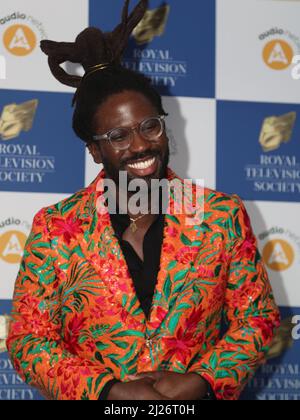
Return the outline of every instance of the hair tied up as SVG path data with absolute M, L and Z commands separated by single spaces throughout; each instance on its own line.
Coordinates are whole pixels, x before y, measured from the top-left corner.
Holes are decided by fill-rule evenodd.
M 111 65 L 120 65 L 125 50 L 130 36 L 133 30 L 142 19 L 148 7 L 148 0 L 140 0 L 129 16 L 128 12 L 130 0 L 125 0 L 122 15 L 122 22 L 111 32 L 104 33 L 100 29 L 93 27 L 87 28 L 79 34 L 74 42 L 57 42 L 49 40 L 45 40 L 41 41 L 40 46 L 41 50 L 48 56 L 48 63 L 53 76 L 62 84 L 76 88 L 80 86 L 82 79 L 95 72 L 105 69 Z M 68 61 L 73 63 L 82 64 L 86 74 L 82 77 L 69 74 L 59 65 Z

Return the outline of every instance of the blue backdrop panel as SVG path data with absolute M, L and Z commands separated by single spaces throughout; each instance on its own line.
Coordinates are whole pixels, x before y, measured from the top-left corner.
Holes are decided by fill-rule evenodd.
M 73 111 L 71 107 L 72 95 L 65 93 L 38 92 L 2 90 L 0 98 L 0 110 L 10 104 L 20 105 L 27 101 L 38 100 L 37 110 L 33 120 L 33 127 L 27 132 L 23 130 L 17 138 L 0 142 L 0 190 L 5 191 L 54 193 L 72 193 L 84 186 L 85 162 L 85 149 L 80 141 L 75 137 L 71 125 Z
M 167 95 L 211 98 L 215 97 L 215 0 L 206 1 L 192 0 L 185 2 L 181 0 L 173 0 L 169 3 L 170 11 L 163 36 L 155 36 L 151 43 L 138 45 L 133 37 L 123 60 L 132 68 L 137 69 L 139 64 L 146 75 L 155 77 L 155 82 L 162 94 Z M 90 26 L 96 26 L 108 31 L 115 27 L 120 21 L 120 12 L 124 3 L 124 0 L 90 0 Z M 150 0 L 149 5 L 151 10 L 156 9 L 166 3 L 159 0 Z M 135 0 L 132 5 L 138 4 Z
M 14 370 L 11 362 L 9 358 L 7 353 L 2 353 L 0 356 L 0 400 L 39 400 L 43 399 L 39 393 L 34 388 L 30 387 L 24 383 Z M 11 301 L 4 300 L 0 300 L 0 314 L 9 314 L 11 310 Z
M 278 342 L 275 350 L 281 349 L 281 354 L 277 357 L 269 360 L 267 364 L 262 367 L 256 374 L 254 378 L 249 384 L 246 391 L 243 396 L 243 399 L 250 400 L 300 400 L 300 368 L 299 364 L 300 346 L 300 340 L 291 341 L 290 332 L 281 335 L 280 345 Z M 281 315 L 283 320 L 300 314 L 300 308 L 285 307 L 281 307 Z M 293 347 L 287 348 L 290 344 Z
M 288 142 L 283 142 L 278 149 L 266 153 L 259 142 L 265 119 L 273 116 L 278 117 L 283 116 L 292 112 L 300 113 L 300 105 L 244 102 L 218 101 L 217 106 L 217 189 L 230 193 L 236 193 L 246 200 L 281 201 L 300 202 L 300 123 L 299 116 L 292 130 L 292 135 Z

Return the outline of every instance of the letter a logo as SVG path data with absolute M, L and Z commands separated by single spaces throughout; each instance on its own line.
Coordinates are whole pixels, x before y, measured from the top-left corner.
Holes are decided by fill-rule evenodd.
M 30 50 L 30 46 L 27 39 L 25 34 L 23 28 L 19 27 L 17 30 L 14 37 L 12 39 L 9 46 L 9 49 L 12 50 L 15 48 L 22 48 L 26 50 Z
M 295 254 L 293 249 L 291 245 L 287 241 L 279 239 L 272 240 L 267 243 L 263 251 L 263 258 L 266 264 L 271 270 L 276 271 L 284 271 L 291 267 L 294 262 L 295 258 Z
M 5 248 L 3 252 L 3 257 L 6 257 L 11 254 L 16 254 L 21 255 L 22 253 L 22 248 L 18 239 L 16 235 L 14 234 L 13 234 L 10 239 Z
M 288 257 L 287 256 L 281 244 L 280 243 L 276 243 L 274 247 L 273 253 L 272 253 L 270 258 L 268 262 L 268 266 L 269 265 L 276 263 L 279 264 L 288 265 L 289 263 Z
M 294 54 L 293 50 L 289 44 L 285 41 L 281 40 L 273 40 L 266 45 L 263 52 L 263 57 L 265 62 L 267 66 L 275 70 L 282 70 L 287 69 L 291 65 L 293 58 Z
M 5 233 L 0 237 L 0 258 L 6 262 L 10 264 L 20 264 L 26 240 L 26 237 L 24 233 L 19 231 L 9 231 Z
M 7 50 L 12 54 L 18 56 L 25 56 L 30 54 L 36 46 L 37 43 L 35 34 L 28 26 L 22 25 L 14 25 L 9 27 L 4 34 L 4 44 Z

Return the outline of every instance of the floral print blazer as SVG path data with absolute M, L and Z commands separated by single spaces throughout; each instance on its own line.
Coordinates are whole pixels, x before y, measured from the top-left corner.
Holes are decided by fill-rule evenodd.
M 203 188 L 204 216 L 202 222 L 191 227 L 185 223 L 185 214 L 176 215 L 170 210 L 166 216 L 159 272 L 149 319 L 146 319 L 138 301 L 125 259 L 113 230 L 108 213 L 100 215 L 97 209 L 97 201 L 102 196 L 97 187 L 105 175 L 103 170 L 91 185 L 55 205 L 43 209 L 35 216 L 31 233 L 27 241 L 15 288 L 12 318 L 7 345 L 15 368 L 28 384 L 37 388 L 47 399 L 70 400 L 96 400 L 107 382 L 115 378 L 126 382 L 128 375 L 147 371 L 168 370 L 180 373 L 195 372 L 203 376 L 211 385 L 218 399 L 238 399 L 244 387 L 264 360 L 273 336 L 273 331 L 279 322 L 279 316 L 267 275 L 243 204 L 239 198 Z M 222 318 L 227 322 L 227 331 L 220 336 Z M 182 181 L 168 168 L 168 178 Z

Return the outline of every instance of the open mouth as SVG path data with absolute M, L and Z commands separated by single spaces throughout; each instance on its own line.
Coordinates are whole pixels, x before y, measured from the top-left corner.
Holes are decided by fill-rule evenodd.
M 137 170 L 147 169 L 152 166 L 155 162 L 156 158 L 153 158 L 146 161 L 144 161 L 132 164 L 128 164 L 128 166 L 132 169 L 139 169 Z
M 155 172 L 157 168 L 158 163 L 158 159 L 155 157 L 146 160 L 140 161 L 139 161 L 135 163 L 127 164 L 128 168 L 135 174 L 141 176 L 146 176 L 151 174 Z

